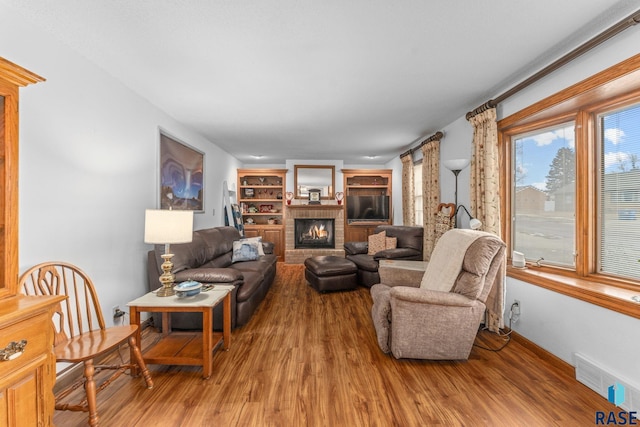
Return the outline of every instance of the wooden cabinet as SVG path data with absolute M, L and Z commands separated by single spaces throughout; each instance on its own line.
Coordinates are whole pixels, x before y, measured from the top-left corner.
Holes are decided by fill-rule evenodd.
M 39 82 L 45 79 L 27 70 L 0 57 L 0 186 L 3 190 L 0 194 L 0 299 L 11 297 L 17 294 L 18 272 L 18 185 L 19 143 L 18 139 L 19 121 L 18 107 L 19 103 L 19 88 L 30 84 Z
M 345 242 L 365 242 L 368 240 L 368 236 L 372 235 L 376 226 L 355 225 L 353 226 L 345 227 Z
M 263 241 L 274 243 L 274 252 L 278 257 L 278 261 L 284 261 L 285 239 L 284 234 L 285 212 L 284 206 L 286 189 L 285 183 L 287 169 L 238 169 L 238 201 L 242 213 L 246 237 L 262 237 Z
M 0 187 L 4 189 L 0 194 L 0 426 L 49 426 L 53 424 L 52 420 L 54 409 L 53 387 L 55 380 L 55 358 L 52 351 L 53 347 L 52 307 L 62 299 L 58 297 L 28 297 L 17 295 L 18 273 L 18 97 L 19 87 L 45 80 L 44 79 L 0 57 Z
M 56 376 L 53 350 L 54 334 L 51 320 L 54 308 L 65 297 L 55 296 L 38 297 L 17 296 L 0 301 L 0 426 L 52 426 L 55 400 L 52 392 Z M 24 349 L 20 351 L 16 350 L 24 342 Z
M 373 234 L 373 230 L 380 224 L 393 224 L 392 209 L 392 170 L 388 169 L 343 169 L 345 214 L 345 242 L 366 241 L 369 235 Z M 353 207 L 349 206 L 350 201 L 354 204 L 354 199 L 348 196 L 388 196 L 386 203 L 386 212 L 379 212 L 370 219 L 354 211 Z

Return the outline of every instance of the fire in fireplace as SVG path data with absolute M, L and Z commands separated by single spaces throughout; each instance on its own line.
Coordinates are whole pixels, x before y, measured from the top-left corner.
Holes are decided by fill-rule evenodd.
M 335 219 L 331 218 L 321 219 L 316 219 L 296 218 L 294 222 L 295 240 L 295 249 L 310 248 L 326 248 L 335 249 L 335 240 L 334 225 Z

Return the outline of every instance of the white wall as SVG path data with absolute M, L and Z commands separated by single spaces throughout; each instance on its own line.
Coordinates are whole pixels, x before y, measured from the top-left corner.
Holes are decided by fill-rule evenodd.
M 638 387 L 640 380 L 640 320 L 547 290 L 531 284 L 508 278 L 506 302 L 507 307 L 517 298 L 522 304 L 522 314 L 519 322 L 513 325 L 513 329 L 525 337 L 574 366 L 573 353 L 580 353 Z M 498 109 L 498 119 L 506 117 L 540 100 L 630 57 L 639 53 L 640 39 L 640 28 L 633 27 L 525 90 L 501 103 Z M 470 156 L 472 135 L 471 125 L 462 117 L 445 127 L 441 148 L 442 159 Z M 469 167 L 459 175 L 459 202 L 469 206 Z M 453 174 L 444 168 L 441 172 L 442 184 L 442 200 L 453 200 Z M 505 87 L 493 96 L 498 95 L 510 87 Z
M 441 162 L 446 160 L 463 158 L 471 159 L 472 150 L 471 143 L 473 135 L 471 127 L 464 116 L 442 129 L 435 130 L 434 132 L 443 131 L 444 135 L 440 145 L 440 156 Z M 402 225 L 402 177 L 402 165 L 399 156 L 387 163 L 384 167 L 393 169 L 393 195 L 399 195 L 394 198 L 394 224 Z M 452 172 L 441 164 L 440 171 L 440 200 L 444 203 L 454 203 L 455 197 L 455 177 Z M 470 196 L 469 189 L 470 169 L 468 166 L 458 174 L 458 204 L 464 204 L 468 209 Z M 461 227 L 468 227 L 469 219 L 465 214 L 459 214 L 458 219 Z M 416 150 L 413 154 L 414 162 L 422 158 L 421 150 Z
M 393 225 L 403 225 L 402 189 L 402 164 L 399 155 L 384 165 L 384 169 L 392 169 L 392 205 Z
M 222 180 L 235 183 L 237 160 L 200 136 L 188 130 L 93 64 L 23 20 L 11 10 L 0 6 L 3 23 L 0 27 L 1 56 L 47 78 L 46 82 L 22 88 L 20 103 L 20 234 L 19 263 L 21 272 L 33 264 L 48 260 L 63 260 L 76 264 L 87 272 L 95 281 L 107 322 L 111 323 L 111 306 L 118 305 L 124 309 L 126 302 L 146 292 L 146 253 L 151 247 L 143 243 L 144 209 L 157 207 L 159 128 L 205 153 L 204 213 L 195 214 L 195 229 L 222 225 Z

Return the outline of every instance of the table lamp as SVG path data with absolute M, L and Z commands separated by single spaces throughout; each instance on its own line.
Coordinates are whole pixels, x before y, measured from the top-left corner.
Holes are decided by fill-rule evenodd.
M 161 267 L 163 272 L 159 279 L 163 287 L 158 290 L 157 295 L 162 297 L 175 295 L 175 291 L 173 288 L 175 276 L 171 272 L 173 265 L 171 261 L 173 255 L 170 251 L 170 244 L 175 243 L 187 243 L 192 241 L 193 229 L 193 211 L 175 210 L 157 210 L 147 209 L 145 213 L 145 229 L 144 242 L 150 244 L 165 244 L 165 253 L 161 256 L 164 261 Z

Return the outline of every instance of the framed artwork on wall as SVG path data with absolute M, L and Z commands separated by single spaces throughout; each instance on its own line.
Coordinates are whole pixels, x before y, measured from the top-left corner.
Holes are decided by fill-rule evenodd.
M 203 180 L 204 153 L 176 140 L 161 131 L 160 136 L 160 178 L 159 191 L 160 209 L 187 210 L 198 212 L 204 212 L 203 193 Z

